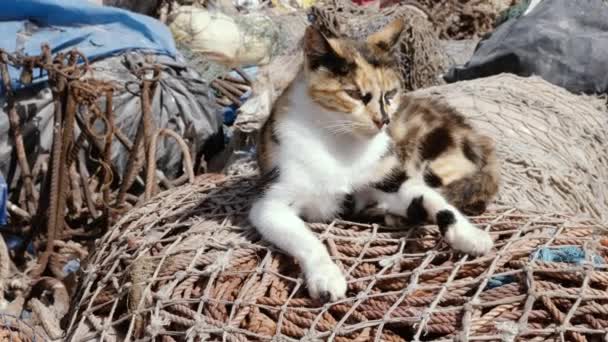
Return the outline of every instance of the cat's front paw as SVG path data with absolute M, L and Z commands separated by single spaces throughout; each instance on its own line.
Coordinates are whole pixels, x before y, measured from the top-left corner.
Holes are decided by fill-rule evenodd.
M 375 193 L 373 189 L 365 189 L 357 191 L 353 194 L 354 208 L 354 214 L 360 214 L 364 212 L 377 205 L 378 200 Z
M 346 294 L 347 286 L 346 279 L 337 265 L 331 261 L 326 261 L 310 268 L 306 274 L 306 278 L 309 295 L 314 299 L 318 299 L 324 302 L 333 301 L 344 298 Z
M 493 241 L 489 233 L 476 227 L 465 218 L 461 216 L 457 218 L 455 214 L 448 210 L 442 210 L 437 215 L 437 223 L 448 244 L 454 249 L 461 252 L 474 256 L 479 256 L 487 254 L 493 248 Z

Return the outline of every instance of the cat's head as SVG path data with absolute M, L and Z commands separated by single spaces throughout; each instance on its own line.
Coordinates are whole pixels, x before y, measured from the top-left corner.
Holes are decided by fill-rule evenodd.
M 315 102 L 329 111 L 339 113 L 339 127 L 333 127 L 336 131 L 360 133 L 367 136 L 376 134 L 389 123 L 394 113 L 398 108 L 402 90 L 393 50 L 396 46 L 404 26 L 401 19 L 397 19 L 361 42 L 345 38 L 327 37 L 310 25 L 307 29 L 304 38 L 305 65 L 310 95 Z

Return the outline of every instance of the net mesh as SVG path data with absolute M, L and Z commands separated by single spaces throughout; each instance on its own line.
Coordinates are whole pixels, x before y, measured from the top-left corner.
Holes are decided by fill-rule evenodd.
M 430 14 L 430 20 L 434 24 L 435 30 L 441 39 L 461 39 L 480 38 L 485 34 L 492 31 L 501 12 L 518 2 L 517 0 L 416 0 L 416 2 L 425 7 Z M 389 2 L 399 2 L 395 0 L 389 0 Z
M 48 337 L 40 331 L 36 329 L 17 317 L 9 314 L 1 313 L 0 316 L 0 341 L 5 342 L 29 342 L 44 341 L 48 340 Z M 10 308 L 4 308 L 3 311 L 10 311 Z
M 332 33 L 339 36 L 345 36 L 356 39 L 361 39 L 366 37 L 370 34 L 377 31 L 396 18 L 400 18 L 404 21 L 405 27 L 400 39 L 396 57 L 398 58 L 400 72 L 406 89 L 411 90 L 422 88 L 442 83 L 438 76 L 444 72 L 447 66 L 447 57 L 431 24 L 427 19 L 425 12 L 416 6 L 408 5 L 393 6 L 380 10 L 354 5 L 350 0 L 327 0 L 321 2 L 313 10 L 315 25 L 323 31 Z
M 605 262 L 608 252 L 605 228 L 587 219 L 551 213 L 532 213 L 497 207 L 472 221 L 491 233 L 496 242 L 495 252 L 476 259 L 457 255 L 442 241 L 435 225 L 389 232 L 378 226 L 337 220 L 328 224 L 310 223 L 309 227 L 326 245 L 332 257 L 348 277 L 347 299 L 323 305 L 308 298 L 298 266 L 292 260 L 261 240 L 246 219 L 249 204 L 258 193 L 255 177 L 230 177 L 206 174 L 193 184 L 162 193 L 144 206 L 129 213 L 102 239 L 84 272 L 85 277 L 75 296 L 69 318 L 69 341 L 130 341 L 150 338 L 156 341 L 256 341 L 275 340 L 400 341 L 449 340 L 467 337 L 471 340 L 498 340 L 507 336 L 517 336 L 527 341 L 589 341 L 606 337 L 608 322 L 608 269 Z

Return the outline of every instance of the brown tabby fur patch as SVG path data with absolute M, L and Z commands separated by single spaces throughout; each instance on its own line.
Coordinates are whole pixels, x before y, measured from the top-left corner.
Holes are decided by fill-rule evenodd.
M 435 99 L 414 97 L 405 95 L 402 99 L 400 108 L 394 115 L 389 131 L 395 143 L 395 151 L 407 175 L 422 175 L 427 185 L 437 188 L 450 203 L 468 215 L 477 215 L 482 213 L 499 190 L 499 167 L 495 152 L 494 143 L 492 139 L 475 131 L 463 116 L 445 103 Z

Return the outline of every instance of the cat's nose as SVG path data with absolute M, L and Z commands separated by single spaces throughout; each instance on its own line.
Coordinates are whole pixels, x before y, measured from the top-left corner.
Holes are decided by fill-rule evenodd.
M 382 117 L 384 118 L 374 118 L 373 121 L 376 126 L 380 129 L 381 128 L 385 125 L 388 125 L 390 121 L 391 120 L 387 117 Z
M 372 120 L 377 127 L 378 128 L 380 129 L 381 128 L 384 126 L 384 121 L 383 119 L 375 118 Z

